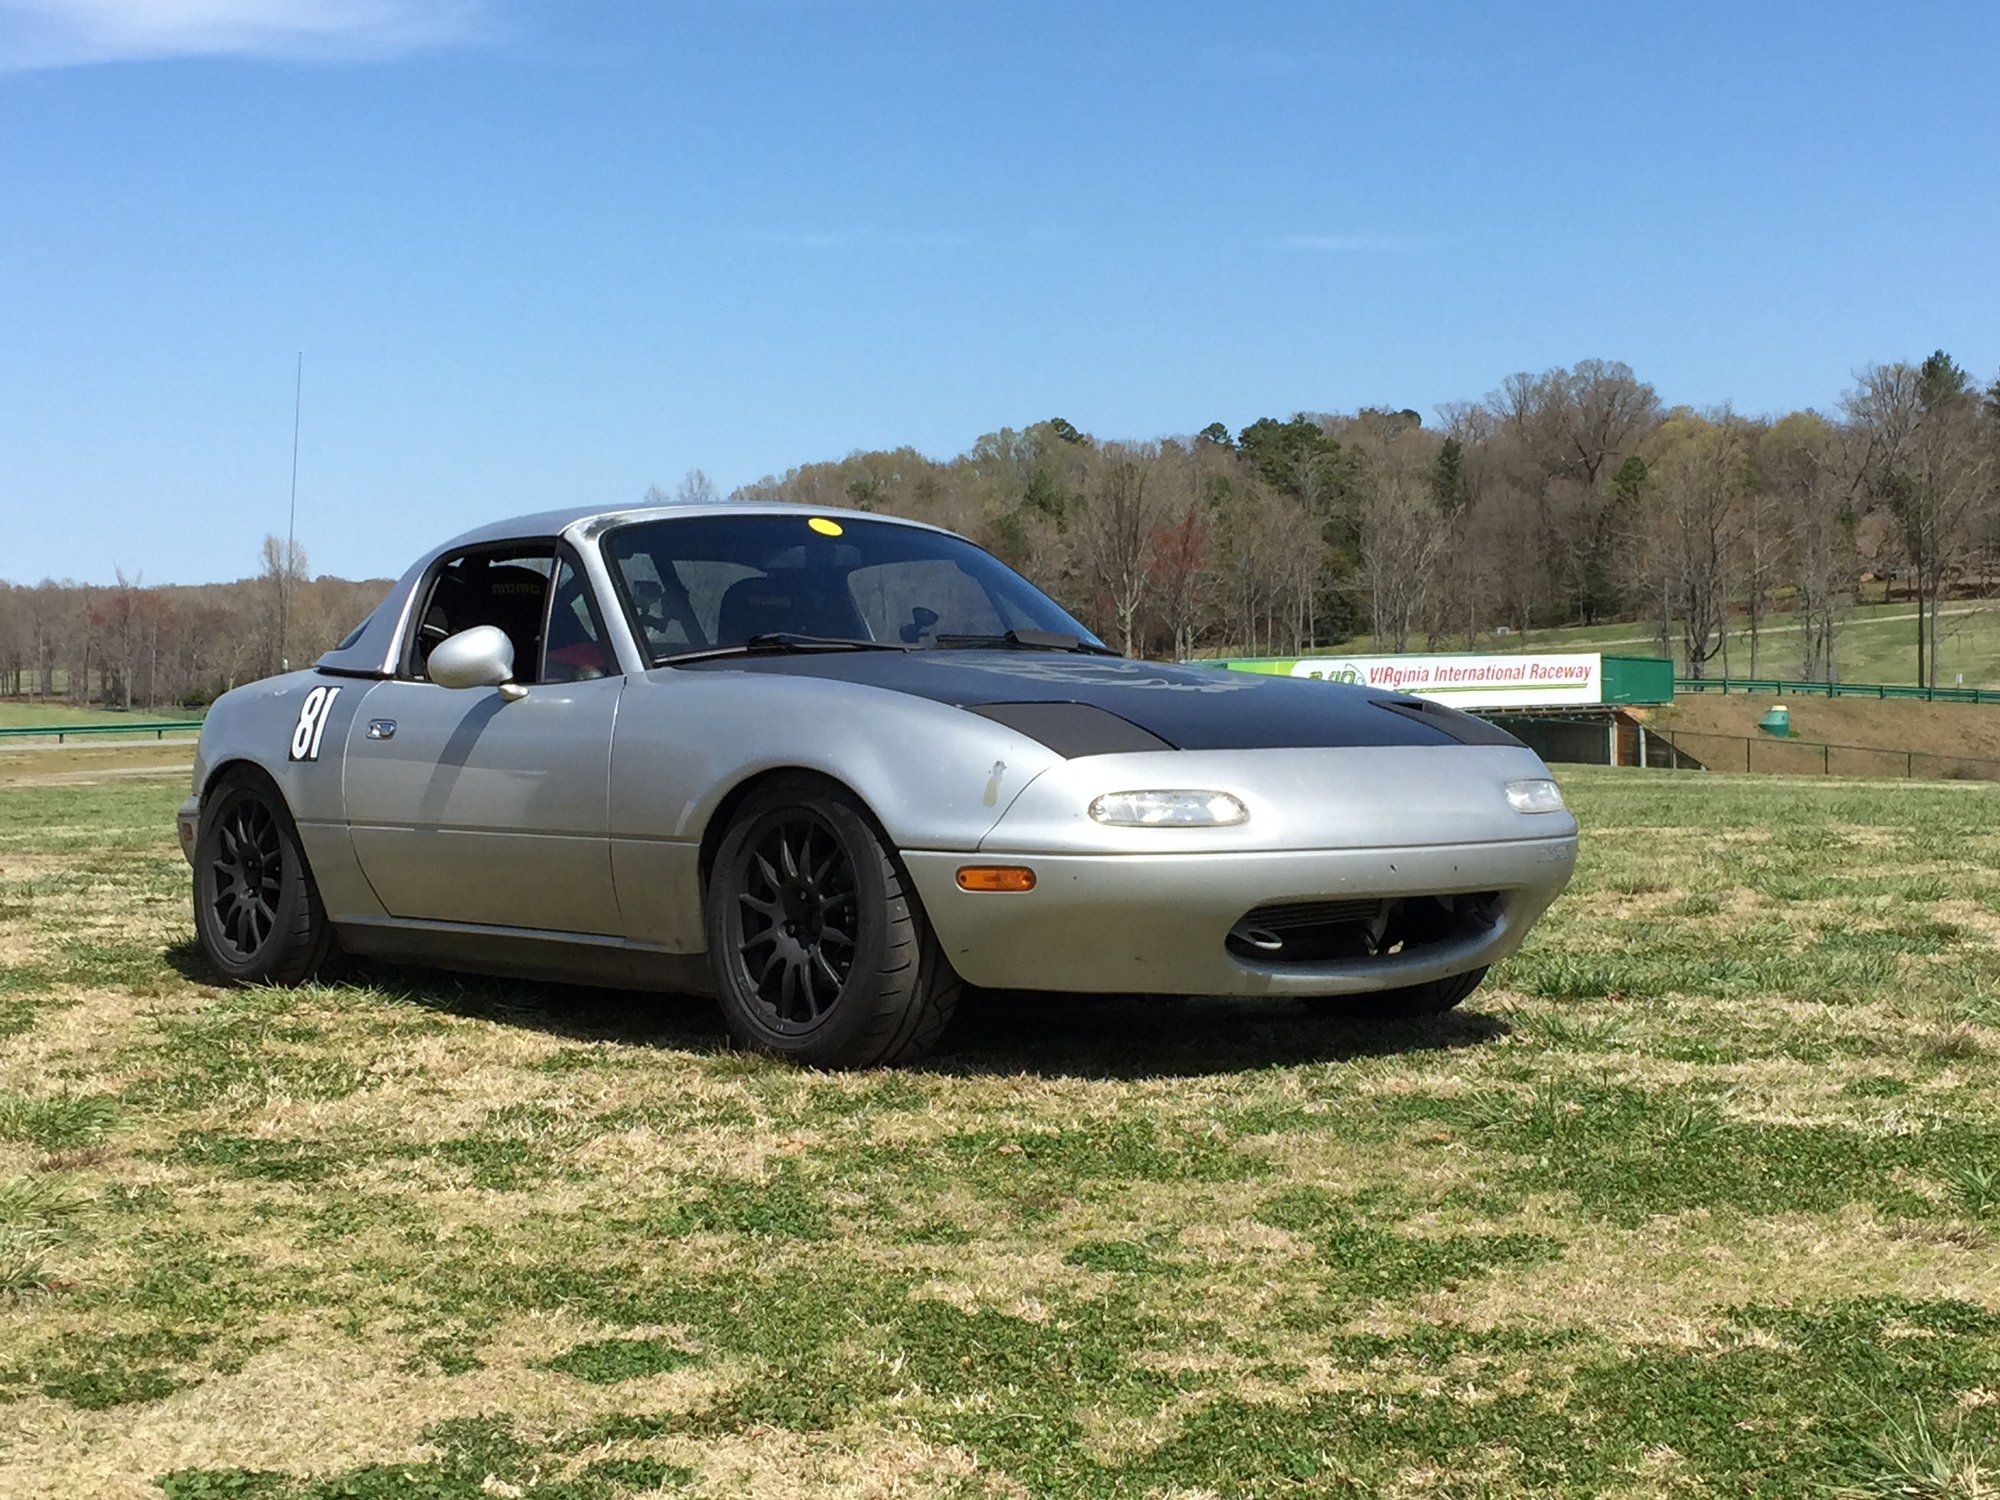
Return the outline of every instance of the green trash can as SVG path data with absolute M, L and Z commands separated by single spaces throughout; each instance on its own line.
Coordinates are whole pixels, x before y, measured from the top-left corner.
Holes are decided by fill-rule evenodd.
M 1784 705 L 1778 704 L 1769 709 L 1758 721 L 1759 729 L 1772 736 L 1782 738 L 1789 737 L 1790 728 L 1789 709 Z

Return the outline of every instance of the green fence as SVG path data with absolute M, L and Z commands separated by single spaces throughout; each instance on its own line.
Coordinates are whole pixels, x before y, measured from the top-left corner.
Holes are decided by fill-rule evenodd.
M 1934 688 L 1906 685 L 1835 683 L 1771 679 L 1727 678 L 1675 678 L 1674 687 L 1676 694 L 1708 692 L 1782 695 L 1796 697 L 1848 697 L 2000 705 L 2000 690 L 1957 687 Z
M 0 740 L 19 739 L 54 739 L 60 744 L 69 736 L 114 735 L 152 735 L 157 741 L 169 733 L 198 733 L 203 726 L 200 720 L 182 721 L 151 721 L 136 723 L 55 724 L 0 727 Z

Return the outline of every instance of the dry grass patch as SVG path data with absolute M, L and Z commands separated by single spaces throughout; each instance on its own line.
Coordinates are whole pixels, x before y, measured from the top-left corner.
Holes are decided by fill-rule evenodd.
M 1589 1328 L 1621 1342 L 1703 1345 L 1729 1324 L 1715 1311 L 1750 1303 L 1789 1303 L 1802 1285 L 1824 1300 L 1882 1297 L 1915 1300 L 1953 1300 L 2000 1308 L 2000 1257 L 1986 1238 L 1970 1244 L 1912 1238 L 1907 1225 L 1856 1207 L 1831 1216 L 1780 1216 L 1749 1219 L 1707 1212 L 1657 1219 L 1636 1231 L 1601 1225 L 1568 1239 L 1563 1256 L 1507 1278 L 1492 1278 L 1438 1295 L 1431 1306 L 1432 1320 L 1483 1330 L 1529 1326 Z M 1411 1324 L 1388 1315 L 1366 1325 L 1370 1332 L 1406 1332 Z

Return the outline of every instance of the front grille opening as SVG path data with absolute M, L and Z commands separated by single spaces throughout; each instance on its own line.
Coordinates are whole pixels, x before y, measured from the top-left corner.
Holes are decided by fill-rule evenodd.
M 1498 913 L 1498 892 L 1375 899 L 1296 901 L 1266 904 L 1249 910 L 1229 932 L 1225 945 L 1230 955 L 1253 962 L 1286 964 L 1351 961 L 1390 957 L 1475 936 L 1491 927 Z

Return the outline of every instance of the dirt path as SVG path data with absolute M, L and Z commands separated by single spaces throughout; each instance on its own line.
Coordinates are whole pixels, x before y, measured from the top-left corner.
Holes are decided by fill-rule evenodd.
M 156 749 L 162 747 L 191 747 L 198 743 L 198 736 L 188 735 L 157 739 L 112 740 L 104 739 L 79 743 L 75 737 L 59 744 L 52 729 L 45 737 L 26 736 L 16 739 L 11 737 L 0 749 L 0 756 L 22 753 L 57 751 L 127 751 Z
M 106 781 L 138 778 L 179 779 L 188 776 L 188 766 L 144 766 L 61 772 L 38 775 L 12 776 L 0 770 L 0 790 L 24 788 L 95 784 Z
M 0 788 L 77 785 L 105 781 L 160 777 L 188 778 L 191 770 L 193 742 L 147 742 L 141 745 L 38 748 L 9 747 L 0 754 Z

